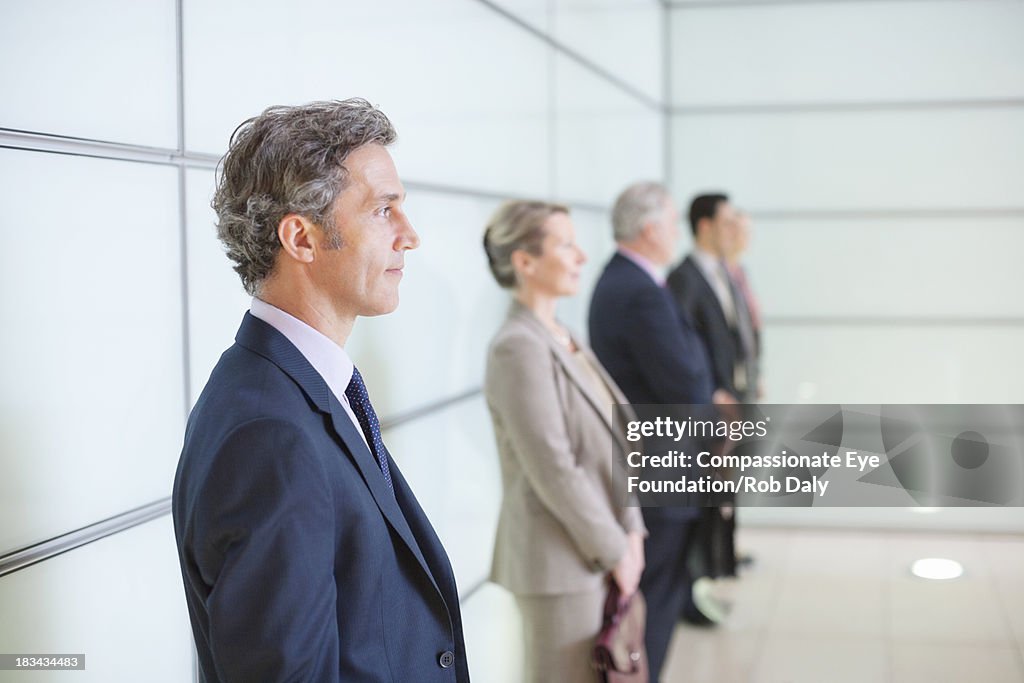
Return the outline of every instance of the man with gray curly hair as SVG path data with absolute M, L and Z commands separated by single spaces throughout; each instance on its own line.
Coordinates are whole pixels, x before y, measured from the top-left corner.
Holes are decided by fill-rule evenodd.
M 383 442 L 379 423 L 362 378 L 343 348 L 357 317 L 386 314 L 397 308 L 405 254 L 420 243 L 402 207 L 405 194 L 387 147 L 397 136 L 387 116 L 363 99 L 272 107 L 238 127 L 222 162 L 213 204 L 219 236 L 252 302 L 231 347 L 223 354 L 189 418 L 172 497 L 176 540 L 203 681 L 413 681 L 429 683 L 469 683 L 456 583 L 445 550 Z

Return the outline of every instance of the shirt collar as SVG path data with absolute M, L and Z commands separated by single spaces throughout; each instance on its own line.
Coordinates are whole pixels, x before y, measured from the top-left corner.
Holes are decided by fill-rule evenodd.
M 692 256 L 707 278 L 712 281 L 716 280 L 721 277 L 721 269 L 723 265 L 721 260 L 711 253 L 694 245 Z
M 619 245 L 617 250 L 619 254 L 631 261 L 643 270 L 660 286 L 664 286 L 666 282 L 666 278 L 664 269 L 659 267 L 647 258 L 636 252 L 626 247 Z
M 291 342 L 321 376 L 341 404 L 347 404 L 345 393 L 353 375 L 354 365 L 345 350 L 313 327 L 284 311 L 258 298 L 253 297 L 249 313 L 275 328 Z

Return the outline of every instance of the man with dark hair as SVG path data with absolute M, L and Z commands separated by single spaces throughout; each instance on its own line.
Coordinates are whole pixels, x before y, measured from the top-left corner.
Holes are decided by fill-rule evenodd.
M 695 248 L 668 276 L 667 282 L 679 306 L 691 316 L 711 355 L 715 386 L 728 392 L 739 402 L 753 402 L 756 398 L 757 377 L 756 348 L 752 323 L 746 303 L 729 274 L 727 259 L 736 249 L 738 215 L 726 194 L 704 194 L 694 198 L 689 209 L 689 220 Z
M 213 205 L 218 215 L 218 233 L 252 301 L 232 346 L 222 355 L 189 419 L 173 492 L 173 520 L 202 681 L 265 681 L 469 683 L 457 588 L 445 550 L 381 439 L 380 426 L 361 376 L 343 349 L 357 317 L 386 314 L 396 309 L 405 253 L 420 242 L 402 208 L 405 193 L 387 148 L 396 133 L 385 115 L 362 99 L 293 107 L 273 107 L 238 127 L 222 163 Z
M 710 355 L 716 390 L 727 394 L 732 402 L 749 403 L 756 401 L 758 366 L 754 328 L 746 301 L 729 272 L 727 260 L 735 251 L 738 238 L 738 216 L 727 195 L 720 193 L 697 195 L 691 202 L 689 217 L 694 246 L 690 254 L 668 275 L 667 282 L 681 312 L 691 318 Z M 703 541 L 711 575 L 734 575 L 736 570 L 735 543 L 735 510 L 726 504 L 721 509 L 706 509 Z

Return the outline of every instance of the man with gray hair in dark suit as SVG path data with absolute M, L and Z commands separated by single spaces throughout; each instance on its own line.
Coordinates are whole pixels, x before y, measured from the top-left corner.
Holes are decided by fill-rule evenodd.
M 221 165 L 215 197 L 219 235 L 252 301 L 231 347 L 222 355 L 189 419 L 173 492 L 173 520 L 202 681 L 265 681 L 469 683 L 457 589 L 446 552 L 385 445 L 365 383 L 344 349 L 357 317 L 387 314 L 396 308 L 405 255 L 420 243 L 402 207 L 406 195 L 387 148 L 396 136 L 388 117 L 362 99 L 271 108 L 237 128 Z
M 590 339 L 595 354 L 632 404 L 710 404 L 714 395 L 707 353 L 690 320 L 680 315 L 665 285 L 665 270 L 676 256 L 679 214 L 668 191 L 660 183 L 646 182 L 632 185 L 622 192 L 613 206 L 612 222 L 618 249 L 604 269 L 594 289 L 589 316 Z M 673 505 L 671 501 L 647 500 L 642 496 L 644 520 L 649 532 L 645 545 L 646 565 L 640 587 L 647 599 L 648 611 L 646 642 L 652 680 L 658 680 L 677 619 L 690 598 L 691 584 L 687 567 L 688 553 L 701 512 L 697 507 Z

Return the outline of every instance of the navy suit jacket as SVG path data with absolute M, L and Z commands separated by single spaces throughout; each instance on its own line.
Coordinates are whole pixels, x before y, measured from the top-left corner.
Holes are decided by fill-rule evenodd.
M 629 400 L 635 404 L 710 404 L 713 390 L 708 353 L 688 317 L 681 316 L 669 292 L 655 283 L 647 272 L 617 252 L 605 268 L 594 289 L 589 312 L 589 330 L 591 345 L 598 358 Z
M 222 355 L 189 419 L 173 492 L 173 518 L 188 607 L 203 681 L 286 681 L 384 683 L 469 683 L 468 671 L 456 585 L 446 553 L 395 462 L 390 462 L 394 493 L 389 490 L 373 455 L 325 381 L 282 333 L 247 312 L 232 346 Z
M 696 419 L 718 419 L 717 411 L 710 405 L 713 389 L 708 353 L 689 319 L 680 315 L 669 291 L 655 282 L 647 272 L 617 252 L 607 264 L 594 289 L 589 312 L 589 332 L 592 349 L 602 364 L 634 407 L 642 420 L 647 412 L 643 405 L 706 404 L 707 408 L 692 415 Z M 649 507 L 672 501 L 678 504 L 679 495 L 662 496 L 640 496 L 647 516 L 694 517 L 698 511 L 686 507 L 664 508 Z M 645 447 L 650 451 L 663 453 L 666 448 L 681 449 L 687 452 L 702 445 L 693 440 L 674 443 L 645 439 Z M 652 416 L 666 413 L 661 409 L 653 409 Z

